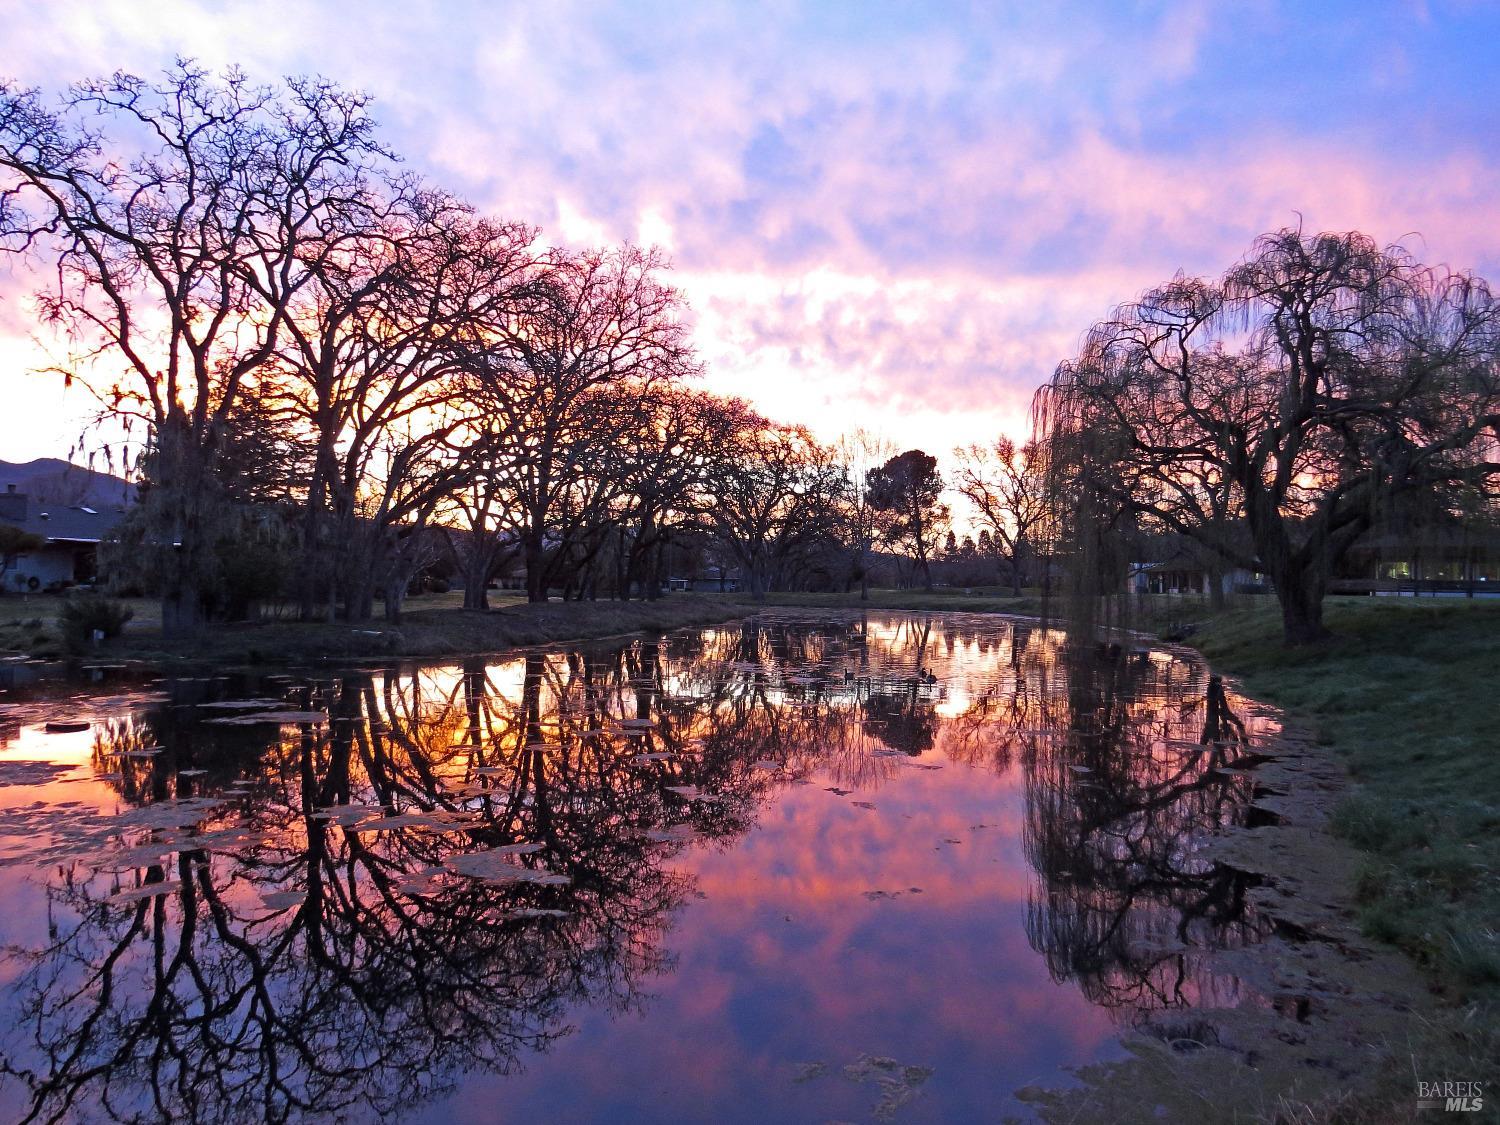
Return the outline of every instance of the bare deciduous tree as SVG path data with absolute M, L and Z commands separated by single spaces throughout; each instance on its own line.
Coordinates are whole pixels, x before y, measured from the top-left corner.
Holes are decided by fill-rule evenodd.
M 547 260 L 534 297 L 497 327 L 497 353 L 489 368 L 487 408 L 497 421 L 497 434 L 510 442 L 509 455 L 499 463 L 525 558 L 529 600 L 546 600 L 554 563 L 567 556 L 556 548 L 578 530 L 565 517 L 571 491 L 599 448 L 586 437 L 598 419 L 599 390 L 628 385 L 639 392 L 698 372 L 681 318 L 682 296 L 658 278 L 666 263 L 656 252 L 627 247 L 615 251 L 555 252 Z
M 512 315 L 531 281 L 533 228 L 481 219 L 453 198 L 403 180 L 361 228 L 349 231 L 336 247 L 310 265 L 314 275 L 295 301 L 277 357 L 285 396 L 312 434 L 316 453 L 303 516 L 303 615 L 312 617 L 316 592 L 326 597 L 325 616 L 332 616 L 339 602 L 348 618 L 365 619 L 399 527 L 430 514 L 463 475 L 452 448 L 469 434 L 477 403 L 464 399 L 464 375 L 492 335 L 494 325 Z
M 146 424 L 154 474 L 151 503 L 164 559 L 163 623 L 168 631 L 191 631 L 204 616 L 202 595 L 219 499 L 213 474 L 229 420 L 247 378 L 273 355 L 317 249 L 362 214 L 390 158 L 376 140 L 364 97 L 316 80 L 289 80 L 278 89 L 252 85 L 235 70 L 216 80 L 192 64 L 180 63 L 157 84 L 125 74 L 75 85 L 51 108 L 37 91 L 0 86 L 0 240 L 47 262 L 51 285 L 37 296 L 42 317 L 64 331 L 75 348 L 65 374 L 83 375 L 108 412 Z
M 870 472 L 887 461 L 897 451 L 887 439 L 861 429 L 841 439 L 837 447 L 837 455 L 844 472 L 845 484 L 842 506 L 845 537 L 860 585 L 861 601 L 868 600 L 869 576 L 872 565 L 872 551 L 879 534 L 878 513 L 871 500 L 868 478 Z
M 954 450 L 957 463 L 956 489 L 972 504 L 979 528 L 988 532 L 992 550 L 1002 553 L 1009 567 L 1013 593 L 1019 598 L 1027 553 L 1036 548 L 1035 535 L 1047 518 L 1047 489 L 1043 450 L 1035 441 L 1018 447 L 1011 439 L 1002 436 L 989 445 L 972 445 Z
M 843 488 L 843 474 L 832 451 L 820 445 L 804 427 L 774 425 L 756 415 L 742 403 L 732 403 L 739 415 L 734 424 L 735 440 L 725 448 L 713 475 L 708 515 L 718 541 L 741 568 L 753 597 L 760 601 L 773 584 L 778 570 L 805 548 L 832 534 L 838 500 Z

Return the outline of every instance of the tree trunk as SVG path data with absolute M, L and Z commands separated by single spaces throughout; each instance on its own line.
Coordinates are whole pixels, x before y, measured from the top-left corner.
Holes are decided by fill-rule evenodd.
M 645 593 L 645 601 L 650 602 L 659 601 L 661 595 L 663 563 L 663 545 L 659 542 L 654 542 L 647 551 L 646 561 L 647 587 Z
M 615 567 L 616 599 L 629 602 L 631 595 L 630 584 L 631 580 L 630 565 L 633 548 L 627 548 L 624 527 L 618 530 L 615 557 Z
M 464 609 L 481 611 L 489 609 L 487 589 L 491 568 L 491 553 L 485 548 L 472 546 L 464 570 Z
M 163 633 L 167 636 L 183 636 L 190 635 L 200 628 L 204 620 L 202 601 L 197 586 L 178 584 L 172 591 L 163 594 L 161 608 Z
M 476 583 L 466 575 L 463 606 L 464 610 L 485 611 L 489 608 L 486 584 L 483 579 Z
M 374 583 L 372 576 L 361 573 L 351 581 L 346 594 L 344 609 L 344 619 L 351 622 L 367 622 L 373 617 Z
M 298 619 L 305 622 L 315 620 L 318 615 L 318 589 L 315 576 L 321 572 L 318 556 L 319 528 L 321 521 L 321 512 L 314 500 L 309 498 L 307 511 L 303 514 L 301 538 L 301 569 L 298 582 Z M 314 487 L 319 487 L 315 478 Z
M 204 585 L 210 574 L 211 562 L 203 548 L 204 535 L 197 496 L 179 494 L 175 498 L 168 493 L 168 501 L 178 507 L 177 516 L 170 523 L 178 529 L 177 545 L 169 550 L 167 577 L 162 596 L 162 632 L 168 636 L 185 636 L 196 632 L 206 621 L 208 607 L 205 603 Z
M 308 498 L 302 519 L 301 536 L 301 571 L 298 584 L 298 618 L 305 622 L 315 620 L 319 614 L 317 577 L 323 573 L 321 554 L 322 528 L 324 511 L 323 496 L 325 476 L 323 470 L 325 453 L 321 440 L 308 489 Z
M 1284 644 L 1290 647 L 1319 643 L 1331 635 L 1322 623 L 1322 606 L 1324 583 L 1299 571 L 1289 571 L 1275 576 L 1274 585 L 1283 616 Z
M 544 550 L 539 536 L 528 532 L 524 548 L 528 602 L 538 603 L 547 601 L 547 583 L 544 571 Z
M 202 626 L 206 617 L 205 590 L 211 587 L 214 565 L 208 546 L 213 505 L 219 500 L 210 480 L 213 452 L 192 435 L 188 420 L 174 410 L 158 430 L 157 479 L 147 501 L 154 513 L 152 531 L 163 535 L 166 565 L 162 590 L 162 626 L 165 636 L 190 635 Z
M 406 577 L 397 575 L 392 577 L 386 584 L 384 604 L 384 618 L 387 623 L 394 624 L 399 621 L 407 585 Z
M 342 579 L 338 585 L 341 597 L 340 620 L 352 622 L 362 622 L 372 619 L 374 600 L 379 578 L 375 568 L 375 560 L 378 547 L 372 536 L 363 533 L 368 529 L 361 527 L 357 533 L 343 537 L 345 546 Z

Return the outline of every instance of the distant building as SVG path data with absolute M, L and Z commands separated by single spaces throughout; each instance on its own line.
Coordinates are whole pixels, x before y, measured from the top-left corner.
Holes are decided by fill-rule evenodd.
M 1455 519 L 1433 516 L 1429 523 L 1403 534 L 1388 532 L 1367 537 L 1350 551 L 1330 585 L 1332 592 L 1384 595 L 1415 594 L 1438 596 L 1500 596 L 1500 528 L 1467 525 Z
M 1128 589 L 1135 594 L 1161 594 L 1210 595 L 1215 577 L 1201 562 L 1184 559 L 1171 561 L 1131 563 Z M 1240 568 L 1228 568 L 1217 577 L 1225 594 L 1243 591 L 1262 591 L 1265 587 L 1264 577 Z
M 1467 526 L 1457 520 L 1434 517 L 1429 525 L 1402 532 L 1386 531 L 1366 536 L 1349 551 L 1329 579 L 1328 593 L 1365 595 L 1500 596 L 1500 530 Z M 1132 544 L 1135 556 L 1129 567 L 1125 590 L 1137 594 L 1209 595 L 1216 574 L 1204 563 L 1208 554 L 1178 535 L 1142 536 Z M 1225 564 L 1217 575 L 1225 593 L 1272 591 L 1268 576 Z
M 687 591 L 704 592 L 738 592 L 742 583 L 739 569 L 706 566 L 698 573 L 691 576 L 671 576 L 663 585 L 663 590 L 679 592 Z
M 1129 565 L 1126 582 L 1127 591 L 1136 594 L 1153 594 L 1210 595 L 1214 581 L 1218 580 L 1224 593 L 1265 589 L 1265 577 L 1244 569 L 1224 564 L 1215 569 L 1207 565 L 1205 552 L 1181 536 L 1173 534 L 1139 536 L 1133 544 L 1136 557 Z
M 0 523 L 17 527 L 44 540 L 40 548 L 4 560 L 0 583 L 6 593 L 47 591 L 93 581 L 97 574 L 97 545 L 112 532 L 125 517 L 125 507 L 98 508 L 86 505 L 64 505 L 39 502 L 10 483 L 0 495 Z

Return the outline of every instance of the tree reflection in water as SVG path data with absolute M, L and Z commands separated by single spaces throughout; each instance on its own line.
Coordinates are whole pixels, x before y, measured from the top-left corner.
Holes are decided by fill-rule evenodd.
M 1190 737 L 1203 715 L 1203 671 L 1163 654 L 1079 654 L 1039 627 L 964 615 L 819 618 L 765 615 L 734 626 L 435 668 L 405 666 L 319 678 L 173 684 L 173 703 L 116 719 L 95 747 L 95 768 L 132 807 L 55 863 L 46 888 L 50 944 L 9 954 L 8 978 L 23 1015 L 7 1036 L 3 1072 L 29 1090 L 30 1119 L 54 1119 L 100 1108 L 103 1116 L 274 1120 L 310 1114 L 395 1115 L 442 1092 L 467 1070 L 507 1072 L 569 1032 L 569 1011 L 582 1004 L 623 1012 L 645 1005 L 650 982 L 673 969 L 665 935 L 694 880 L 667 863 L 694 840 L 727 847 L 754 826 L 759 808 L 814 772 L 852 789 L 894 784 L 918 755 L 1023 777 L 1026 855 L 1041 879 L 1031 893 L 1027 933 L 1057 979 L 1076 978 L 1092 1001 L 1127 1011 L 1189 1003 L 1224 984 L 1197 970 L 1189 948 L 1250 940 L 1242 877 L 1195 861 L 1195 842 L 1248 805 L 1248 781 L 1234 769 L 1237 745 Z M 246 720 L 266 711 L 327 711 L 321 724 Z M 262 700 L 237 709 L 230 686 Z M 105 902 L 118 889 L 144 897 Z
M 1112 650 L 1075 651 L 1061 666 L 1066 690 L 1056 695 L 1047 736 L 1029 742 L 1025 759 L 1027 857 L 1040 876 L 1028 906 L 1028 933 L 1033 946 L 1044 954 L 1054 979 L 1076 979 L 1091 1001 L 1131 1017 L 1143 1012 L 1204 1002 L 1233 1003 L 1238 982 L 1201 972 L 1195 951 L 1241 945 L 1262 935 L 1244 899 L 1253 877 L 1197 857 L 1198 844 L 1219 826 L 1236 822 L 1250 804 L 1252 781 L 1236 768 L 1249 759 L 1243 747 L 1204 729 L 1203 669 L 1159 653 L 1124 654 Z

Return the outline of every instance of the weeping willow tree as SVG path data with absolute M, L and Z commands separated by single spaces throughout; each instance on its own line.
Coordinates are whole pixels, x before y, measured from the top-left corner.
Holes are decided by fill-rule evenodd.
M 1128 531 L 1179 534 L 1233 567 L 1268 575 L 1281 607 L 1286 644 L 1306 644 L 1326 637 L 1321 606 L 1332 570 L 1358 540 L 1409 495 L 1456 496 L 1469 489 L 1492 490 L 1500 472 L 1500 306 L 1480 277 L 1424 267 L 1399 246 L 1381 247 L 1360 233 L 1308 235 L 1289 229 L 1261 236 L 1247 257 L 1216 281 L 1177 277 L 1092 327 L 1078 355 L 1060 366 L 1035 400 L 1035 422 L 1050 454 L 1052 499 L 1068 563 L 1067 594 L 1076 626 L 1093 631 L 1124 583 L 1123 555 Z
M 1128 547 L 1134 537 L 1129 512 L 1113 498 L 1109 477 L 1122 452 L 1121 435 L 1079 410 L 1085 398 L 1055 395 L 1049 386 L 1038 392 L 1034 404 L 1033 430 L 1047 438 L 1037 446 L 1045 452 L 1044 488 L 1046 517 L 1041 538 L 1049 545 L 1048 555 L 1061 563 L 1060 582 L 1044 583 L 1043 618 L 1058 615 L 1070 638 L 1083 644 L 1122 633 L 1129 626 L 1127 588 L 1130 561 Z

